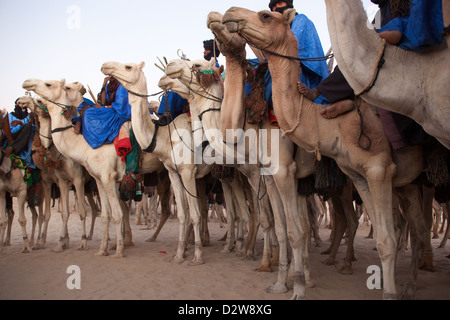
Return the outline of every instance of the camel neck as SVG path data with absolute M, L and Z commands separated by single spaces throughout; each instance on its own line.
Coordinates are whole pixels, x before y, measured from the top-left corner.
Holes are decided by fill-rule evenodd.
M 223 113 L 228 115 L 226 117 L 222 117 L 221 128 L 223 136 L 226 136 L 225 129 L 232 129 L 236 130 L 242 128 L 245 117 L 245 109 L 244 104 L 245 92 L 245 88 L 244 84 L 245 80 L 245 70 L 242 65 L 242 60 L 245 60 L 245 51 L 239 57 L 231 53 L 226 56 L 226 66 L 227 64 L 226 75 L 224 85 L 224 95 L 221 108 Z
M 131 120 L 134 134 L 141 148 L 145 149 L 149 146 L 153 139 L 155 125 L 152 122 L 148 107 L 149 103 L 147 98 L 141 97 L 131 93 L 129 93 L 129 102 L 131 106 L 132 114 Z M 143 78 L 131 86 L 126 86 L 125 88 L 130 90 L 141 95 L 147 95 L 147 84 L 145 78 Z

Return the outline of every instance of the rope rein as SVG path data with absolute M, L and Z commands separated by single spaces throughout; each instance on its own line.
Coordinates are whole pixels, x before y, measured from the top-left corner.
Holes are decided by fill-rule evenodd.
M 334 54 L 331 53 L 327 55 L 322 57 L 302 58 L 291 56 L 284 55 L 270 50 L 257 45 L 240 33 L 240 36 L 251 46 L 255 48 L 270 54 L 287 59 L 291 60 L 302 61 L 326 61 L 334 57 Z

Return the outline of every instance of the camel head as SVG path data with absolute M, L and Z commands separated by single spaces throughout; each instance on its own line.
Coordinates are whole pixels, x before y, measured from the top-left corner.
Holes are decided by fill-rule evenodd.
M 140 88 L 145 85 L 145 91 L 146 89 L 146 81 L 145 76 L 143 72 L 143 68 L 145 67 L 145 63 L 141 62 L 140 64 L 130 63 L 124 64 L 117 62 L 107 62 L 102 65 L 101 72 L 106 75 L 111 76 L 117 79 L 121 83 L 124 88 L 132 90 L 137 84 Z
M 158 85 L 162 90 L 167 91 L 172 91 L 179 94 L 182 98 L 186 99 L 190 98 L 189 97 L 190 92 L 188 88 L 180 82 L 177 78 L 175 79 L 172 78 L 167 75 L 163 75 L 160 80 L 158 84 Z
M 297 41 L 290 28 L 290 25 L 295 17 L 296 9 L 291 9 L 285 10 L 283 14 L 276 12 L 271 12 L 266 10 L 258 12 L 236 7 L 232 7 L 224 14 L 222 22 L 230 33 L 237 33 L 260 47 L 274 51 L 283 46 L 286 40 L 293 41 L 297 44 Z
M 205 81 L 204 77 L 207 76 L 214 77 L 213 67 L 215 63 L 213 60 L 209 61 L 202 59 L 190 61 L 180 59 L 174 60 L 169 63 L 166 68 L 166 75 L 173 79 L 179 79 L 183 83 L 189 84 L 189 86 L 194 86 L 198 89 L 207 89 L 210 85 L 214 83 L 213 81 Z
M 74 83 L 66 84 L 64 85 L 64 89 L 67 95 L 67 97 L 71 105 L 78 106 L 83 102 L 83 96 L 80 91 L 83 87 L 81 83 L 76 82 Z
M 22 86 L 25 90 L 34 92 L 41 97 L 52 101 L 61 102 L 61 100 L 66 98 L 64 89 L 65 81 L 64 79 L 60 81 L 53 81 L 55 80 L 45 81 L 37 79 L 29 79 L 24 82 Z
M 38 97 L 38 98 L 33 99 L 34 105 L 37 106 L 33 111 L 35 112 L 37 127 L 39 133 L 42 146 L 47 149 L 51 148 L 52 142 L 51 123 L 51 119 L 48 112 L 48 106 L 50 103 L 44 99 Z
M 18 105 L 23 108 L 27 108 L 32 112 L 34 112 L 35 104 L 34 105 L 34 100 L 32 97 L 28 96 L 21 96 L 17 101 L 17 105 Z
M 233 52 L 239 54 L 245 58 L 245 47 L 246 43 L 244 39 L 235 33 L 230 33 L 222 22 L 223 18 L 222 14 L 218 12 L 210 12 L 207 18 L 207 26 L 213 33 L 216 37 L 218 41 L 216 41 L 220 51 L 225 54 Z

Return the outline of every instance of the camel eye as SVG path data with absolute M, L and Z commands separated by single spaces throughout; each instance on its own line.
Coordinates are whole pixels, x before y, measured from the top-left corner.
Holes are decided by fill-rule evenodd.
M 260 19 L 264 21 L 266 20 L 266 21 L 270 19 L 271 17 L 268 13 L 265 13 L 261 14 L 261 15 Z
M 125 66 L 126 71 L 127 70 L 131 70 L 133 68 L 130 66 Z
M 49 89 L 52 85 L 50 83 L 47 83 L 45 84 Z
M 195 64 L 194 66 L 195 68 L 199 68 L 202 66 L 199 64 Z

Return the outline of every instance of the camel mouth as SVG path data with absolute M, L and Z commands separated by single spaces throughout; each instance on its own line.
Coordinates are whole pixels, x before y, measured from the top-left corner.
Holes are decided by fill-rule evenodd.
M 164 75 L 160 80 L 158 84 L 158 85 L 162 90 L 167 91 L 172 89 L 173 80 L 170 76 L 166 75 Z

